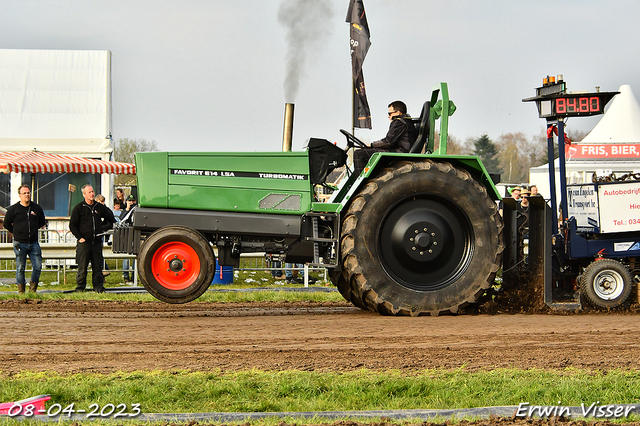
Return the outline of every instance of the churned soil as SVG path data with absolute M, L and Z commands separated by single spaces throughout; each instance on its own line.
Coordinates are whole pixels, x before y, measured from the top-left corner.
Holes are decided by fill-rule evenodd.
M 598 370 L 640 369 L 640 315 L 629 311 L 622 312 L 566 314 L 534 313 L 473 314 L 433 317 L 388 317 L 361 311 L 345 302 L 325 303 L 298 302 L 218 303 L 196 302 L 183 305 L 172 305 L 155 302 L 90 301 L 16 299 L 0 301 L 0 329 L 3 335 L 0 350 L 0 369 L 7 375 L 23 370 L 55 371 L 63 373 L 128 371 L 156 369 L 219 370 L 227 371 L 253 369 L 282 370 L 347 371 L 357 369 L 416 371 L 431 368 L 475 371 L 502 368 L 522 368 L 557 369 L 570 367 Z

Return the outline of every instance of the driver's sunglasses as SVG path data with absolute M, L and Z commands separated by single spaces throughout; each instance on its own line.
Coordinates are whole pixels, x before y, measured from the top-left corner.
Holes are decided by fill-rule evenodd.
M 388 112 L 388 116 L 390 116 L 395 113 L 399 111 L 391 111 L 393 112 Z

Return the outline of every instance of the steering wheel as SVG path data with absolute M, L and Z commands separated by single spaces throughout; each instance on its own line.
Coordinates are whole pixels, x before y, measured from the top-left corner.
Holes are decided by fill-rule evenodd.
M 349 147 L 358 146 L 362 148 L 366 148 L 367 146 L 366 144 L 357 138 L 351 133 L 345 130 L 341 129 L 340 130 L 341 133 L 346 136 L 347 140 L 347 147 Z

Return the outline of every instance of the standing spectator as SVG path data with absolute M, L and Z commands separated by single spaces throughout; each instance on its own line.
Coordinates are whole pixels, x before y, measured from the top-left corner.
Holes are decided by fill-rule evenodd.
M 511 190 L 511 197 L 517 200 L 520 200 L 520 195 L 522 190 L 521 187 L 517 186 Z
M 101 234 L 105 231 L 112 228 L 114 220 L 113 215 L 105 205 L 95 201 L 94 189 L 91 185 L 87 184 L 82 187 L 82 193 L 84 200 L 75 206 L 71 213 L 69 225 L 70 230 L 77 239 L 76 254 L 76 261 L 78 265 L 78 270 L 76 279 L 77 285 L 75 291 L 80 292 L 85 291 L 88 265 L 91 261 L 93 290 L 99 293 L 104 292 L 104 278 L 102 274 L 103 259 Z
M 113 209 L 114 218 L 116 219 L 116 223 L 119 223 L 120 221 L 120 217 L 122 213 L 122 208 L 121 210 L 120 204 L 114 204 L 114 211 Z
M 280 280 L 284 280 L 286 277 L 283 273 L 281 269 L 282 263 L 281 261 L 273 261 L 272 263 L 272 267 L 277 269 L 272 269 L 272 277 L 275 279 Z
M 537 185 L 531 185 L 529 189 L 530 189 L 531 195 L 532 196 L 541 196 L 538 191 L 538 189 Z
M 129 195 L 126 200 L 127 206 L 125 210 L 121 215 L 120 223 L 125 224 L 132 225 L 133 221 L 133 215 L 137 206 L 137 201 L 133 195 Z M 131 268 L 135 270 L 135 260 L 131 260 L 127 258 L 123 260 L 123 279 L 125 283 L 131 282 L 133 281 L 130 272 Z
M 121 220 L 124 221 L 126 216 L 130 216 L 132 221 L 132 215 L 131 217 L 132 212 L 137 206 L 137 202 L 136 198 L 132 195 L 129 195 L 126 200 L 126 204 L 124 208 L 124 215 L 121 215 Z
M 293 284 L 304 284 L 304 264 L 299 263 L 295 264 L 291 263 L 286 263 L 285 266 L 286 283 Z M 317 280 L 309 275 L 308 279 L 308 283 L 311 284 L 315 283 Z M 299 269 L 295 271 L 291 270 L 294 266 Z
M 273 255 L 269 254 L 267 254 L 267 262 L 272 269 L 271 274 L 274 279 L 285 279 L 285 276 L 280 268 L 282 267 L 282 262 L 279 260 L 274 260 Z
M 7 209 L 4 220 L 4 228 L 13 234 L 13 247 L 16 258 L 16 277 L 18 293 L 24 293 L 26 287 L 25 272 L 27 255 L 32 263 L 32 272 L 29 285 L 29 290 L 36 293 L 39 282 L 42 266 L 42 254 L 38 239 L 38 230 L 46 225 L 46 219 L 42 208 L 36 203 L 31 201 L 31 193 L 30 188 L 26 185 L 21 185 L 18 189 L 20 201 Z
M 117 188 L 119 189 L 116 189 L 116 197 L 114 200 L 114 210 L 116 205 L 119 205 L 119 210 L 124 210 L 126 207 L 126 203 L 125 199 L 124 192 L 121 188 Z
M 112 224 L 116 223 L 116 221 L 114 213 L 105 205 L 106 199 L 102 194 L 99 194 L 95 196 L 95 201 L 99 202 L 101 204 L 106 207 L 106 212 L 112 216 L 108 219 L 106 219 L 106 221 Z M 105 223 L 105 219 L 102 219 L 102 222 L 101 229 Z M 106 230 L 111 229 L 111 225 L 110 227 L 106 228 Z
M 524 188 L 521 192 L 521 200 L 519 204 L 518 202 L 517 209 L 517 215 L 518 229 L 523 229 L 528 227 L 529 211 L 530 204 L 529 201 L 530 193 L 528 189 Z
M 106 206 L 105 201 L 106 203 L 106 199 L 103 194 L 99 194 L 95 196 L 95 200 L 100 203 L 104 205 L 107 208 L 108 212 L 112 214 L 113 218 L 112 223 L 116 223 L 117 221 L 112 211 Z M 110 275 L 108 264 L 104 260 L 104 265 L 103 276 L 107 276 Z M 111 245 L 110 239 L 110 235 L 106 235 L 104 239 L 104 240 L 107 245 Z M 105 221 L 104 218 L 102 221 L 101 228 Z

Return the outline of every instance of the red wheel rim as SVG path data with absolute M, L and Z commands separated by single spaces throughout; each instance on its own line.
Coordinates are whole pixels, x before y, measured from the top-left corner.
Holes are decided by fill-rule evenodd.
M 195 282 L 200 273 L 200 259 L 195 250 L 187 244 L 182 242 L 171 242 L 163 245 L 157 249 L 151 260 L 151 269 L 154 277 L 157 282 L 164 287 L 170 290 L 182 290 L 188 287 Z

